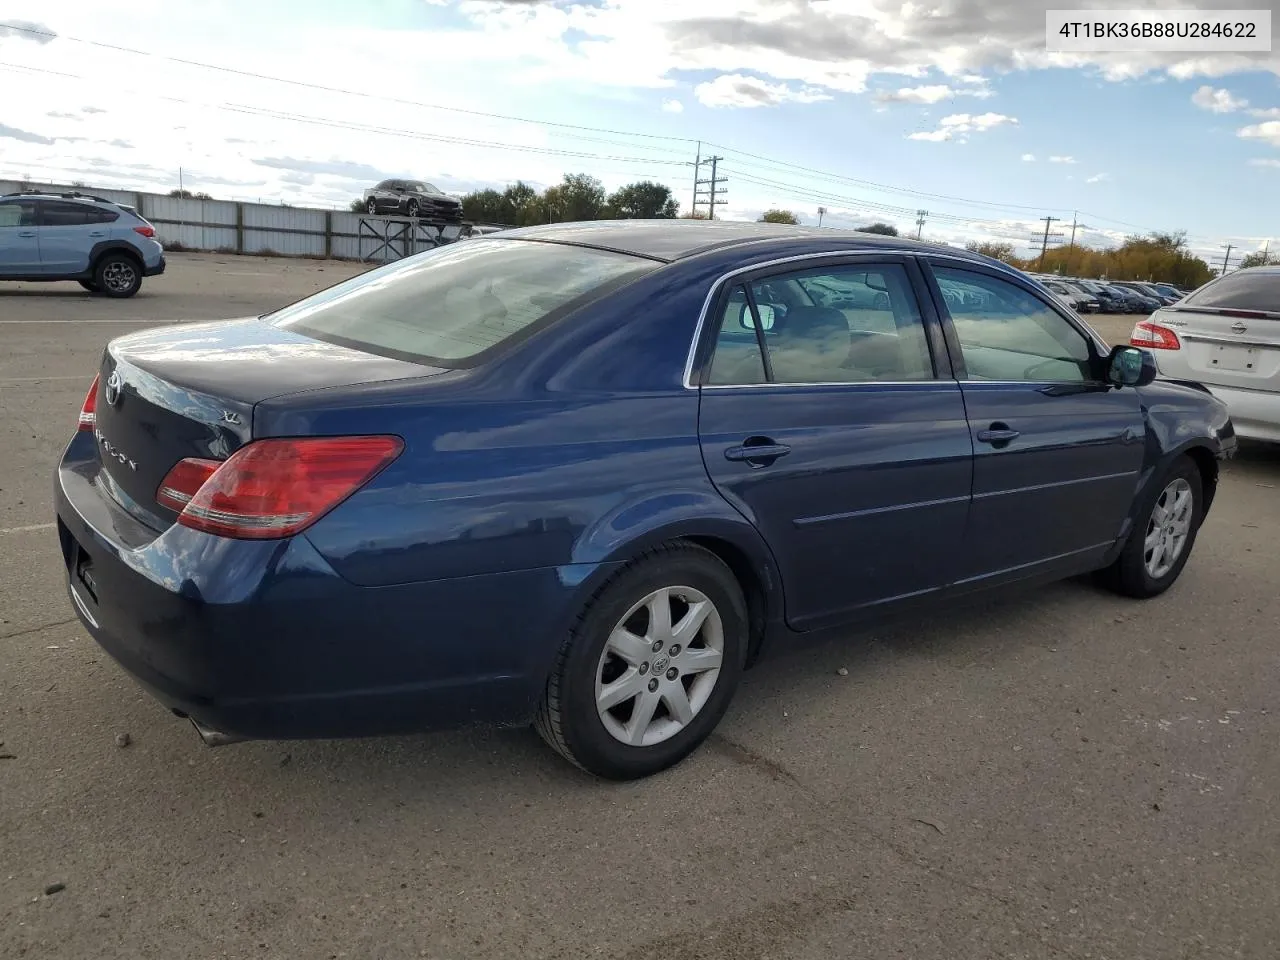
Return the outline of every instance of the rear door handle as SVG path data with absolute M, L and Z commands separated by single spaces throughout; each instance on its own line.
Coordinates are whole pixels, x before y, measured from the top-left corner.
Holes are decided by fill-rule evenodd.
M 994 444 L 1006 444 L 1020 436 L 1020 432 L 1009 428 L 1003 424 L 992 424 L 990 428 L 978 431 L 977 438 L 980 442 Z
M 776 443 L 768 438 L 759 438 L 753 437 L 747 439 L 742 445 L 728 448 L 724 453 L 725 458 L 730 461 L 745 462 L 757 467 L 768 466 L 779 458 L 788 454 L 792 450 L 789 445 Z
M 88 236 L 95 237 L 102 237 L 107 235 L 106 231 L 91 231 Z
M 17 236 L 25 238 L 31 238 L 36 236 L 35 231 L 19 231 Z

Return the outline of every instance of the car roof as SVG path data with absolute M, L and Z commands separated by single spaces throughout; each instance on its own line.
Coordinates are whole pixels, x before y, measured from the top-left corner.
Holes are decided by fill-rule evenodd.
M 105 198 L 81 194 L 62 194 L 50 192 L 36 192 L 18 192 L 0 195 L 0 200 L 34 199 L 39 200 L 54 200 L 74 202 L 82 202 L 91 204 L 104 203 L 114 203 Z
M 687 219 L 654 219 L 560 223 L 505 230 L 491 236 L 556 242 L 601 248 L 669 262 L 720 249 L 745 244 L 785 246 L 785 241 L 829 240 L 839 250 L 869 249 L 910 253 L 944 253 L 948 256 L 1011 269 L 999 261 L 958 248 L 851 230 L 798 226 L 757 222 L 691 220 Z

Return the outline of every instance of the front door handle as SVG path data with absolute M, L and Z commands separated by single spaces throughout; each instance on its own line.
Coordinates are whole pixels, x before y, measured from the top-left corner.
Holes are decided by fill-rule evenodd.
M 107 235 L 106 231 L 91 231 L 88 236 L 95 237 L 102 237 Z
M 1005 423 L 994 423 L 987 429 L 978 431 L 976 436 L 978 441 L 998 446 L 1003 446 L 1020 436 L 1020 432 L 1009 428 Z
M 724 455 L 727 460 L 748 463 L 754 467 L 762 467 L 770 465 L 779 458 L 788 454 L 792 450 L 789 445 L 777 443 L 766 437 L 750 437 L 740 445 L 726 449 Z
M 25 238 L 31 238 L 36 236 L 35 231 L 19 231 L 17 236 Z

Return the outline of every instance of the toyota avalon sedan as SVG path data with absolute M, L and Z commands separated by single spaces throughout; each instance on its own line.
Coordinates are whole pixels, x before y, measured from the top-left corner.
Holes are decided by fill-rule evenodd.
M 265 316 L 147 330 L 110 341 L 56 474 L 57 530 L 72 604 L 94 639 L 177 716 L 190 718 L 207 742 L 371 735 L 467 724 L 533 724 L 552 747 L 590 773 L 624 780 L 672 766 L 709 736 L 760 650 L 808 633 L 963 597 L 1091 572 L 1128 597 L 1154 598 L 1179 578 L 1215 496 L 1219 461 L 1236 447 L 1225 404 L 1195 384 L 1157 380 L 1151 353 L 1127 344 L 1111 350 L 1043 286 L 999 262 L 948 248 L 854 232 L 724 222 L 629 221 L 523 228 L 436 249 L 372 271 Z

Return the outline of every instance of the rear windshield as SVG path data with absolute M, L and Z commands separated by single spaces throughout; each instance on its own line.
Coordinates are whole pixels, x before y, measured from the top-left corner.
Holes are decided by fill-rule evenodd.
M 1280 272 L 1247 270 L 1229 274 L 1202 287 L 1184 299 L 1182 305 L 1197 307 L 1208 307 L 1280 312 Z
M 659 266 L 655 261 L 602 250 L 552 243 L 483 238 L 441 247 L 353 278 L 265 317 L 268 321 L 311 337 L 381 355 L 444 367 L 470 367 L 482 362 L 496 352 L 591 300 Z

